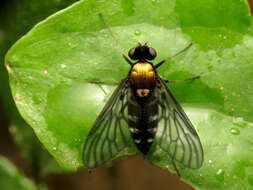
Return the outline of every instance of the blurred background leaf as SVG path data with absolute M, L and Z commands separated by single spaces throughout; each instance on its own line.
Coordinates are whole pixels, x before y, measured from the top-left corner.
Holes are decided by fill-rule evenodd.
M 2 156 L 0 156 L 0 189 L 5 190 L 13 190 L 17 189 L 22 190 L 47 190 L 46 186 L 42 185 L 36 187 L 34 183 L 17 170 L 13 164 L 4 157 Z

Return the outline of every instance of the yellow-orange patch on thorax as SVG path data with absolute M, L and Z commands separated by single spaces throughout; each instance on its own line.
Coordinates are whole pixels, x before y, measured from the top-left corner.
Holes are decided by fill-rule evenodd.
M 144 97 L 148 95 L 149 91 L 150 88 L 154 85 L 155 79 L 155 71 L 153 67 L 150 63 L 136 63 L 133 67 L 130 73 L 130 79 L 131 83 L 137 90 L 137 95 L 140 97 Z M 145 94 L 144 92 L 145 90 Z

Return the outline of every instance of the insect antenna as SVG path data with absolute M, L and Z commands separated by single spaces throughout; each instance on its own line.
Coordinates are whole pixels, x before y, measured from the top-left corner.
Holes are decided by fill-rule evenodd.
M 133 64 L 127 57 L 124 53 L 122 48 L 121 48 L 120 44 L 118 40 L 114 35 L 109 25 L 105 20 L 102 14 L 103 13 L 99 13 L 99 16 L 102 21 L 108 30 L 111 35 L 115 41 L 121 53 L 121 54 L 126 61 L 131 65 Z
M 190 48 L 193 44 L 192 41 L 189 45 L 182 50 L 171 56 L 167 58 L 166 58 L 160 62 L 156 65 L 155 64 L 155 68 L 157 68 L 163 64 L 165 62 L 171 59 L 184 52 Z

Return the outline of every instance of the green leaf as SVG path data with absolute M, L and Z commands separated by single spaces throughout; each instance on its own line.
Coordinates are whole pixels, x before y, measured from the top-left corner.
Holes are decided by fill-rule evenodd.
M 197 189 L 252 189 L 253 163 L 252 155 L 253 149 L 252 145 L 253 123 L 249 123 L 240 118 L 233 118 L 212 110 L 186 107 L 186 110 L 193 123 L 197 128 L 201 138 L 202 144 L 203 142 L 205 160 L 203 166 L 197 170 L 193 170 L 187 169 L 180 165 L 179 169 L 183 178 L 188 181 L 190 178 L 190 183 L 194 185 Z M 169 157 L 157 148 L 149 159 L 150 161 L 163 168 L 173 169 L 172 165 L 168 164 Z
M 23 190 L 32 190 L 41 189 L 45 190 L 48 189 L 44 186 L 43 186 L 36 188 L 35 184 L 29 179 L 27 178 L 15 168 L 12 163 L 2 156 L 0 156 L 0 189 L 5 190 L 16 190 L 14 189 Z
M 253 110 L 253 82 L 252 78 L 253 66 L 252 54 L 253 48 L 253 43 L 251 19 L 247 2 L 225 0 L 221 1 L 215 0 L 202 1 L 198 0 L 156 0 L 146 1 L 142 0 L 134 1 L 97 1 L 87 0 L 79 2 L 68 8 L 50 17 L 37 25 L 11 48 L 6 56 L 6 66 L 9 73 L 11 87 L 14 99 L 20 112 L 27 122 L 32 126 L 40 140 L 63 167 L 70 170 L 75 170 L 82 165 L 81 158 L 83 143 L 96 118 L 115 87 L 109 84 L 117 83 L 126 76 L 130 68 L 123 59 L 114 41 L 99 18 L 97 13 L 102 12 L 125 52 L 140 42 L 146 42 L 157 50 L 158 56 L 154 62 L 158 62 L 164 58 L 172 55 L 186 47 L 191 42 L 195 43 L 192 48 L 162 66 L 158 70 L 159 75 L 165 79 L 182 79 L 202 74 L 199 80 L 170 84 L 169 86 L 179 101 L 187 108 L 187 113 L 197 129 L 204 148 L 205 160 L 202 168 L 198 170 L 192 170 L 180 167 L 183 179 L 201 189 L 233 189 L 238 186 L 250 189 L 252 184 L 252 175 L 251 171 L 252 163 L 251 155 Z M 147 158 L 159 167 L 172 169 L 168 155 L 164 155 L 158 148 L 153 146 L 152 154 Z M 89 83 L 89 81 L 102 82 L 108 85 L 98 85 Z

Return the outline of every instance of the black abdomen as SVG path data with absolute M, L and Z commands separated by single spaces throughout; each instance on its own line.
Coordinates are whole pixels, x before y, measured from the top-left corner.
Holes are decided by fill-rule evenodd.
M 129 126 L 133 140 L 140 152 L 141 152 L 145 155 L 147 155 L 153 142 L 156 133 L 158 121 L 158 108 L 156 100 L 153 96 L 151 96 L 144 98 L 139 98 L 133 95 L 130 99 L 128 103 L 128 116 Z

